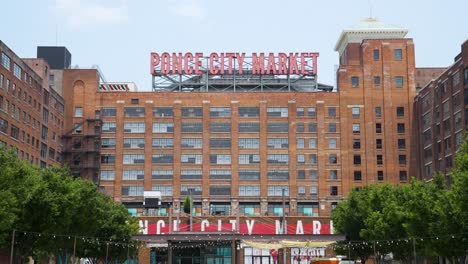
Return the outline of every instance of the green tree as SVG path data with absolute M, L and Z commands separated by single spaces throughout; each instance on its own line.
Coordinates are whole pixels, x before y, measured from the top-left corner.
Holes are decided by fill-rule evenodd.
M 184 213 L 191 213 L 190 210 L 190 205 L 191 201 L 189 196 L 186 196 L 186 197 L 183 203 L 183 209 Z

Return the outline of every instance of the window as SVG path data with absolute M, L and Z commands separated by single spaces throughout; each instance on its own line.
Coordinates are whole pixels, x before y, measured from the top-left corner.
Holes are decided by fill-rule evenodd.
M 299 117 L 303 117 L 305 116 L 304 109 L 305 108 L 299 107 L 296 109 L 296 116 Z
M 260 162 L 260 155 L 258 154 L 240 154 L 239 157 L 239 164 L 259 164 Z
M 329 180 L 336 180 L 338 179 L 337 170 L 330 170 L 329 173 Z
M 359 77 L 353 76 L 351 78 L 351 86 L 354 87 L 358 87 L 359 85 Z
M 396 76 L 395 79 L 395 86 L 396 88 L 400 88 L 403 87 L 403 77 L 401 76 Z
M 75 122 L 74 127 L 73 133 L 77 134 L 81 134 L 82 132 L 82 124 L 80 123 L 76 123 Z
M 239 179 L 242 180 L 259 180 L 260 178 L 260 172 L 259 170 L 251 169 L 240 169 L 239 172 Z
M 337 154 L 329 154 L 329 164 L 336 164 L 338 163 L 337 158 Z
M 382 133 L 382 124 L 380 123 L 376 123 L 376 133 L 378 134 Z
M 315 138 L 310 138 L 309 141 L 309 148 L 312 149 L 316 149 L 317 145 L 317 139 Z
M 359 149 L 361 148 L 360 139 L 353 139 L 353 149 Z
M 468 84 L 468 68 L 465 68 L 464 71 L 464 84 Z
M 124 110 L 124 116 L 127 117 L 145 117 L 145 108 L 143 107 L 125 107 Z
M 399 174 L 400 182 L 406 182 L 407 180 L 407 171 L 400 171 Z
M 174 131 L 174 123 L 162 123 L 156 122 L 158 123 L 153 123 L 153 127 L 152 132 L 155 133 L 173 133 Z
M 231 186 L 229 185 L 210 185 L 209 190 L 209 194 L 212 195 L 227 195 L 227 196 L 231 195 Z M 230 213 L 230 205 L 226 205 L 220 206 L 221 205 L 215 206 L 212 203 L 212 207 L 211 209 L 213 214 L 225 214 L 229 215 Z M 218 209 L 220 208 L 218 207 L 223 207 L 222 211 Z
M 152 170 L 152 179 L 155 180 L 159 180 L 172 179 L 173 177 L 173 170 L 161 169 L 157 170 Z
M 101 154 L 101 163 L 104 164 L 114 164 L 115 162 L 115 154 Z
M 114 107 L 103 107 L 102 109 L 103 117 L 116 117 L 116 108 Z
M 308 122 L 308 127 L 309 131 L 307 132 L 312 133 L 316 133 L 317 131 L 317 124 L 314 122 L 310 122 L 309 124 Z
M 114 138 L 102 138 L 101 141 L 101 148 L 104 149 L 115 149 L 116 143 L 116 139 Z
M 328 117 L 331 118 L 336 118 L 336 107 L 328 107 Z
M 188 148 L 201 149 L 202 147 L 202 139 L 200 138 L 182 138 L 181 143 L 181 147 L 184 148 Z
M 173 108 L 169 107 L 154 107 L 153 110 L 153 117 L 173 117 L 174 115 Z
M 403 123 L 397 123 L 397 133 L 400 134 L 404 134 L 405 132 L 405 124 Z
M 310 187 L 310 195 L 315 196 L 318 194 L 318 187 L 315 185 L 311 186 Z
M 373 59 L 374 61 L 378 61 L 380 57 L 380 51 L 378 49 L 374 49 L 373 52 Z
M 298 186 L 298 195 L 304 195 L 306 194 L 306 190 L 305 186 Z
M 215 149 L 222 149 L 226 148 L 230 149 L 231 147 L 231 138 L 210 138 L 210 148 Z
M 14 62 L 14 67 L 13 72 L 14 76 L 20 80 L 21 80 L 21 71 L 22 71 L 20 66 L 15 63 Z
M 359 155 L 355 154 L 353 157 L 353 164 L 356 165 L 361 165 L 361 155 Z
M 183 107 L 182 110 L 182 117 L 203 117 L 203 109 L 200 107 Z
M 359 118 L 360 114 L 360 110 L 359 107 L 352 107 L 352 117 L 355 118 Z
M 300 164 L 305 164 L 305 155 L 303 154 L 298 154 L 297 157 L 297 163 Z
M 382 149 L 382 139 L 376 139 L 376 149 Z
M 336 149 L 337 147 L 337 139 L 335 138 L 331 138 L 329 139 L 328 140 L 329 144 L 329 148 L 332 149 Z
M 360 171 L 354 171 L 354 181 L 361 181 L 362 179 L 362 172 Z
M 380 76 L 374 76 L 374 86 L 379 86 L 381 81 L 380 78 Z
M 83 117 L 83 111 L 82 107 L 75 107 L 75 110 L 74 117 Z
M 189 195 L 190 193 L 189 189 L 190 191 L 191 189 L 191 194 L 194 195 L 201 195 L 202 193 L 202 189 L 201 185 L 181 185 L 181 189 L 180 194 L 183 195 Z
M 144 164 L 144 154 L 124 154 L 123 157 L 123 164 Z
M 399 165 L 401 166 L 405 166 L 406 164 L 406 155 L 400 155 L 398 156 L 399 160 Z
M 394 52 L 394 60 L 402 60 L 402 49 L 395 49 Z
M 10 57 L 9 57 L 4 53 L 2 51 L 1 58 L 1 62 L 2 66 L 6 68 L 9 72 L 11 67 L 11 62 Z
M 247 122 L 243 122 L 239 123 L 239 133 L 256 133 L 260 132 L 260 126 L 258 122 L 251 122 L 245 123 Z
M 309 179 L 313 181 L 316 181 L 317 179 L 317 171 L 315 170 L 309 170 Z
M 378 106 L 376 107 L 375 108 L 375 118 L 381 118 L 382 116 L 382 107 Z
M 330 186 L 330 195 L 333 196 L 337 196 L 338 194 L 338 187 L 336 186 Z
M 299 133 L 304 133 L 305 131 L 304 127 L 304 123 L 300 122 L 299 122 L 297 123 L 296 124 L 296 132 Z
M 396 109 L 397 117 L 399 118 L 403 118 L 404 116 L 404 107 L 397 107 Z
M 124 133 L 144 133 L 145 131 L 145 123 L 143 122 L 125 122 L 124 125 Z
M 210 107 L 210 117 L 224 117 L 228 118 L 231 117 L 231 108 L 225 107 Z
M 288 123 L 286 122 L 268 122 L 268 133 L 288 133 Z
M 383 165 L 383 155 L 377 155 L 376 159 L 377 161 L 377 165 Z
M 308 117 L 312 118 L 316 118 L 316 108 L 314 107 L 310 107 L 312 108 L 308 108 Z
M 143 196 L 144 187 L 142 186 L 122 186 L 122 196 Z
M 328 132 L 331 133 L 336 133 L 336 123 L 334 122 L 330 122 L 332 123 L 328 123 Z
M 260 186 L 258 185 L 240 185 L 239 188 L 239 196 L 259 196 L 260 194 Z
M 173 194 L 173 186 L 171 185 L 153 185 L 152 187 L 152 191 L 160 191 L 162 196 L 172 196 Z
M 377 171 L 377 180 L 379 181 L 383 181 L 384 179 L 383 171 Z
M 305 139 L 303 138 L 297 138 L 297 149 L 304 149 L 305 147 Z
M 4 82 L 4 75 L 2 74 L 0 74 L 0 88 L 3 88 Z
M 289 196 L 289 186 L 283 185 L 268 185 L 268 196 L 282 196 L 283 194 L 283 189 L 284 191 L 284 196 Z
M 269 169 L 267 172 L 268 181 L 269 180 L 274 181 L 289 180 L 289 171 L 287 170 L 281 170 Z
M 123 170 L 122 179 L 123 180 L 143 180 L 144 178 L 144 171 L 142 170 Z
M 240 150 L 241 149 L 259 149 L 260 143 L 260 139 L 258 138 L 239 138 L 239 142 L 238 142 Z
M 360 134 L 360 124 L 358 123 L 353 123 L 352 126 L 352 130 L 353 134 Z
M 101 170 L 100 173 L 100 180 L 114 180 L 115 178 L 115 171 L 113 170 Z
M 216 164 L 220 165 L 225 164 L 231 164 L 231 155 L 229 154 L 210 154 L 210 164 Z
M 268 107 L 267 110 L 267 116 L 270 117 L 288 117 L 288 108 L 286 107 Z
M 259 108 L 257 107 L 239 107 L 239 117 L 259 117 L 260 113 Z
M 153 154 L 152 157 L 152 164 L 172 164 L 173 162 L 173 155 L 171 154 Z
M 210 132 L 213 133 L 230 133 L 231 131 L 231 123 L 225 123 L 211 122 L 210 125 Z
M 152 141 L 152 148 L 173 148 L 174 146 L 174 139 L 172 138 L 153 138 Z M 135 146 L 135 144 L 139 144 L 136 146 L 140 147 L 144 147 L 144 143 L 143 139 L 142 139 L 137 142 L 135 142 L 135 139 L 132 139 L 133 142 L 130 142 L 133 144 L 130 146 Z M 124 148 L 125 146 L 125 141 L 124 143 Z
M 288 155 L 286 154 L 268 154 L 267 157 L 267 163 L 270 164 L 288 164 Z
M 227 170 L 211 169 L 210 172 L 210 179 L 213 180 L 230 180 L 231 178 L 231 170 Z
M 131 100 L 131 104 L 139 104 L 139 99 L 137 98 L 132 98 Z
M 240 215 L 251 216 L 259 216 L 260 214 L 260 204 L 258 203 L 239 203 L 239 211 Z M 239 194 L 240 196 L 240 191 Z M 256 195 L 257 196 L 260 194 Z M 246 255 L 247 257 L 247 254 Z
M 181 163 L 184 164 L 202 164 L 202 155 L 200 154 L 182 154 L 181 157 Z
M 404 149 L 406 148 L 406 144 L 405 139 L 398 139 L 398 149 Z
M 268 148 L 273 149 L 287 149 L 288 147 L 288 138 L 268 138 L 267 142 Z
M 309 154 L 309 164 L 312 165 L 317 165 L 317 155 L 315 154 Z
M 297 173 L 297 179 L 304 180 L 305 180 L 305 174 L 306 176 L 305 170 L 298 170 Z

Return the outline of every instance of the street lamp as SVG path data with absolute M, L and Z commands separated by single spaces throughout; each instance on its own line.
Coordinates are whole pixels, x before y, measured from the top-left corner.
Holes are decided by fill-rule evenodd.
M 193 210 L 192 212 L 193 208 L 192 210 L 193 205 L 192 198 L 192 191 L 194 191 L 194 188 L 188 188 L 189 193 L 190 207 L 189 219 L 190 219 L 189 231 L 191 232 L 192 230 L 193 219 L 192 216 Z

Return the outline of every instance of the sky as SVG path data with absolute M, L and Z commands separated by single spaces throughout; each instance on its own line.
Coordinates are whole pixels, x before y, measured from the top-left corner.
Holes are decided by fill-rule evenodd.
M 72 67 L 87 68 L 97 64 L 108 82 L 135 82 L 141 91 L 151 91 L 151 76 L 149 72 L 150 52 L 202 52 L 206 54 L 213 52 L 319 52 L 318 65 L 318 82 L 335 85 L 335 68 L 338 63 L 338 54 L 334 49 L 341 31 L 356 24 L 361 20 L 371 16 L 387 24 L 400 26 L 409 29 L 407 37 L 415 39 L 416 67 L 438 67 L 451 65 L 455 56 L 460 52 L 462 43 L 468 38 L 467 0 L 329 0 L 325 1 L 311 0 L 233 0 L 229 1 L 215 0 L 4 0 L 0 3 L 2 22 L 0 29 L 0 39 L 18 55 L 24 58 L 36 57 L 36 46 L 66 46 L 72 54 Z

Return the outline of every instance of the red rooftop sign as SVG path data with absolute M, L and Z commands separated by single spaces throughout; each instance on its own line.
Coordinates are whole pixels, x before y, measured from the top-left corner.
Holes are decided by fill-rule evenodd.
M 211 75 L 242 75 L 246 74 L 251 75 L 317 75 L 317 60 L 319 53 L 315 52 L 265 53 L 252 53 L 247 56 L 246 53 L 231 52 L 221 53 L 212 53 L 206 57 L 202 52 L 192 53 L 171 53 L 165 52 L 160 54 L 152 52 L 150 62 L 150 71 L 152 75 L 201 75 L 207 73 Z

